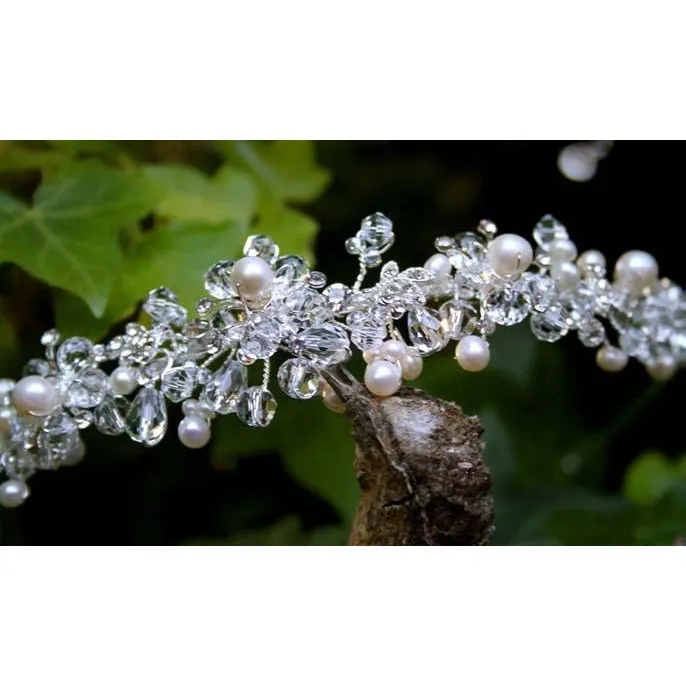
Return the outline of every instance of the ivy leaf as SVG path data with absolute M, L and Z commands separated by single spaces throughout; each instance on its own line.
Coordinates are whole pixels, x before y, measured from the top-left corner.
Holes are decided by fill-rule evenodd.
M 49 284 L 69 291 L 85 301 L 94 315 L 99 317 L 104 312 L 113 282 L 119 270 L 122 256 L 118 241 L 118 230 L 137 221 L 149 212 L 155 201 L 155 194 L 141 176 L 89 164 L 67 168 L 44 183 L 37 190 L 32 207 L 4 193 L 0 193 L 0 260 L 16 263 L 33 276 Z
M 214 223 L 233 221 L 247 223 L 253 218 L 257 204 L 257 189 L 252 180 L 244 171 L 224 165 L 212 179 L 193 167 L 178 165 L 154 165 L 143 168 L 145 176 L 158 190 L 161 198 L 157 208 L 159 214 L 176 220 L 199 221 Z
M 106 312 L 100 321 L 95 321 L 71 302 L 63 297 L 55 299 L 57 328 L 65 335 L 90 335 L 99 338 L 115 323 L 133 314 L 138 303 L 144 299 L 149 291 L 160 286 L 167 286 L 177 295 L 184 306 L 190 309 L 203 294 L 204 274 L 211 265 L 219 260 L 239 255 L 247 234 L 245 227 L 234 222 L 211 224 L 200 222 L 172 222 L 143 235 L 127 256 L 121 268 L 119 276 L 113 288 Z
M 677 485 L 682 478 L 679 474 L 678 469 L 665 455 L 657 451 L 649 451 L 642 454 L 632 462 L 626 472 L 624 484 L 624 495 L 635 504 L 641 506 L 647 506 L 654 505 L 658 502 L 673 488 Z
M 313 245 L 318 231 L 318 225 L 315 220 L 301 212 L 281 206 L 280 208 L 263 213 L 251 233 L 266 235 L 270 237 L 279 245 L 281 255 L 292 254 L 298 255 L 306 259 L 310 264 L 314 263 Z
M 310 202 L 317 198 L 327 186 L 330 180 L 329 172 L 317 164 L 315 157 L 315 148 L 313 141 L 287 141 L 216 141 L 215 145 L 230 161 L 251 173 L 259 182 L 264 192 L 271 196 L 283 201 Z

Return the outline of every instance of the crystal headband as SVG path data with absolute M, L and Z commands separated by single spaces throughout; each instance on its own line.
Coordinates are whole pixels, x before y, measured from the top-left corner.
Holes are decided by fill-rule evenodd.
M 363 382 L 371 393 L 381 397 L 395 394 L 405 380 L 414 380 L 422 373 L 423 357 L 439 352 L 454 340 L 456 361 L 467 371 L 482 371 L 491 359 L 487 338 L 498 325 L 512 326 L 530 317 L 530 328 L 538 340 L 553 342 L 574 331 L 583 345 L 597 349 L 596 363 L 607 372 L 621 371 L 631 357 L 638 359 L 656 380 L 667 380 L 686 359 L 686 299 L 680 287 L 658 277 L 658 264 L 648 252 L 630 251 L 620 257 L 609 280 L 604 255 L 593 249 L 579 255 L 564 226 L 547 215 L 534 228 L 535 252 L 528 240 L 513 234 L 498 234 L 494 224 L 483 220 L 475 231 L 435 239 L 436 252 L 423 266 L 404 269 L 382 257 L 394 242 L 393 223 L 379 212 L 364 219 L 357 234 L 345 242 L 346 251 L 359 259 L 359 274 L 352 287 L 340 283 L 326 284 L 326 277 L 297 256 L 279 254 L 279 247 L 265 235 L 248 237 L 240 260 L 218 262 L 206 272 L 204 284 L 207 295 L 196 304 L 197 317 L 190 315 L 171 291 L 163 287 L 151 291 L 143 305 L 151 324 L 127 323 L 124 334 L 98 345 L 81 336 L 62 340 L 55 329 L 44 333 L 45 358 L 29 360 L 21 380 L 0 379 L 0 469 L 8 477 L 0 486 L 0 505 L 18 507 L 29 496 L 27 481 L 36 470 L 51 470 L 81 461 L 86 450 L 78 432 L 92 425 L 106 435 L 125 434 L 142 445 L 153 446 L 163 440 L 168 424 L 166 401 L 181 403 L 184 416 L 178 427 L 179 440 L 189 448 L 202 448 L 210 439 L 212 418 L 232 413 L 249 426 L 265 427 L 272 421 L 278 404 L 270 388 L 270 359 L 283 352 L 287 354 L 276 374 L 278 386 L 288 397 L 303 400 L 319 395 L 330 409 L 343 413 L 345 405 L 321 376 L 324 369 L 347 362 L 357 348 L 367 364 Z M 381 267 L 377 283 L 362 287 L 369 270 Z M 263 365 L 256 376 L 250 368 L 259 360 Z

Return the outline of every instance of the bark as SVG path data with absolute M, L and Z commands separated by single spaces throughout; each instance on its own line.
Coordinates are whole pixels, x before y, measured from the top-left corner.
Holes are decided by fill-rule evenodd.
M 346 411 L 351 423 L 356 444 L 355 469 L 362 493 L 348 545 L 485 545 L 493 530 L 493 499 L 489 493 L 491 482 L 489 470 L 483 458 L 482 424 L 477 418 L 464 415 L 459 406 L 411 388 L 403 388 L 396 395 L 386 398 L 373 397 L 345 368 L 339 367 L 325 374 L 327 381 L 346 404 Z

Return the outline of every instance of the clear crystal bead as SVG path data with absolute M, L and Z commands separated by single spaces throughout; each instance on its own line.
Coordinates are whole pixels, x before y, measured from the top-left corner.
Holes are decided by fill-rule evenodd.
M 35 472 L 37 467 L 36 460 L 36 456 L 22 445 L 13 445 L 4 453 L 0 457 L 0 465 L 4 470 L 8 477 L 23 480 L 30 478 Z
M 392 221 L 387 217 L 381 213 L 377 212 L 364 218 L 361 223 L 361 227 L 356 236 L 371 249 L 382 250 L 388 248 L 394 242 L 393 225 Z
M 361 254 L 364 248 L 361 240 L 357 237 L 348 238 L 345 242 L 345 248 L 348 253 L 356 256 Z
M 552 241 L 559 239 L 568 239 L 568 233 L 566 228 L 551 215 L 547 214 L 539 220 L 533 231 L 533 236 L 535 241 L 542 249 L 546 251 Z
M 594 348 L 599 346 L 604 342 L 606 337 L 604 328 L 601 322 L 597 318 L 591 317 L 581 321 L 579 325 L 577 334 L 580 341 L 584 346 Z
M 102 433 L 108 435 L 119 435 L 125 432 L 125 418 L 129 410 L 130 404 L 128 400 L 121 396 L 114 397 L 108 396 L 93 410 L 94 423 L 97 429 Z
M 280 284 L 290 284 L 299 281 L 303 281 L 309 276 L 310 270 L 305 260 L 298 256 L 294 255 L 285 255 L 277 260 L 274 265 L 274 270 L 275 274 L 274 279 L 275 283 Z
M 207 404 L 200 400 L 192 399 L 188 399 L 182 402 L 182 411 L 185 416 L 201 416 L 211 420 L 216 417 L 216 413 Z
M 202 316 L 207 315 L 212 310 L 215 305 L 215 301 L 209 298 L 202 298 L 196 302 L 195 308 L 197 313 Z
M 271 264 L 275 262 L 279 255 L 279 247 L 269 237 L 262 235 L 251 235 L 246 240 L 243 250 L 244 256 L 258 257 Z
M 389 281 L 393 280 L 397 278 L 400 272 L 397 262 L 393 261 L 387 261 L 383 266 L 380 271 L 379 277 L 380 281 Z
M 223 300 L 233 298 L 237 298 L 238 294 L 231 280 L 231 273 L 235 262 L 230 260 L 224 260 L 214 264 L 205 274 L 204 286 L 206 291 L 213 297 L 219 300 Z
M 37 455 L 37 465 L 39 469 L 54 469 L 58 467 L 61 460 L 72 450 L 76 447 L 79 435 L 78 428 L 74 420 L 66 412 L 60 412 L 52 415 L 47 418 L 38 434 L 37 443 L 38 448 Z
M 375 268 L 382 264 L 383 259 L 380 251 L 373 249 L 367 249 L 363 254 L 361 258 L 362 264 L 367 268 Z
M 350 348 L 347 332 L 341 327 L 331 322 L 318 327 L 314 327 L 305 330 L 296 336 L 291 347 L 296 355 L 310 359 L 317 366 L 328 366 L 344 362 L 350 357 Z
M 106 355 L 109 360 L 113 360 L 118 358 L 125 344 L 124 336 L 114 336 L 106 345 Z
M 454 238 L 447 236 L 436 237 L 434 244 L 437 251 L 445 254 L 449 254 L 454 253 L 457 249 L 457 242 Z
M 282 303 L 284 319 L 295 327 L 294 333 L 303 328 L 321 325 L 332 318 L 324 296 L 312 288 L 304 287 L 294 287 L 288 291 Z
M 65 397 L 65 405 L 81 408 L 91 408 L 101 403 L 106 394 L 108 389 L 108 377 L 103 371 L 97 368 L 85 369 L 74 376 L 69 385 Z
M 378 347 L 385 338 L 387 332 L 386 317 L 382 314 L 371 310 L 369 311 L 355 311 L 349 314 L 346 319 L 346 323 L 351 330 L 350 337 L 351 342 L 360 350 L 364 351 Z
M 70 408 L 70 413 L 76 424 L 79 429 L 83 429 L 88 428 L 92 424 L 93 420 L 93 414 L 90 410 L 73 407 Z
M 449 300 L 441 305 L 438 311 L 442 329 L 447 336 L 454 340 L 458 340 L 463 336 L 462 328 L 464 320 L 465 311 L 463 306 L 458 300 Z
M 560 339 L 568 333 L 569 327 L 566 319 L 562 310 L 559 306 L 552 306 L 543 313 L 537 313 L 532 316 L 530 320 L 531 329 L 535 336 L 540 340 L 548 342 L 554 342 Z
M 313 288 L 320 289 L 325 286 L 327 281 L 326 276 L 324 273 L 317 271 L 311 271 L 307 278 L 306 277 L 306 282 Z
M 550 277 L 540 274 L 534 274 L 530 272 L 526 272 L 521 275 L 520 280 L 525 286 L 524 294 L 532 310 L 538 312 L 542 312 L 546 310 L 552 302 L 556 294 L 556 287 L 554 282 Z
M 305 400 L 314 396 L 319 389 L 321 378 L 316 367 L 308 361 L 303 359 L 296 358 L 285 361 L 280 367 L 277 374 L 277 381 L 282 391 L 287 395 L 293 398 Z
M 161 392 L 151 386 L 143 386 L 138 392 L 131 404 L 125 418 L 125 429 L 131 439 L 147 446 L 153 446 L 159 443 L 164 437 L 167 426 L 167 411 L 165 401 Z
M 408 281 L 421 285 L 429 285 L 434 281 L 435 277 L 434 273 L 422 267 L 414 267 L 404 270 L 400 275 L 401 280 Z
M 267 359 L 277 351 L 282 339 L 282 331 L 279 322 L 270 316 L 266 315 L 256 314 L 242 326 L 242 336 L 240 344 L 241 350 L 245 353 L 259 359 Z M 315 295 L 320 295 L 315 291 Z
M 350 287 L 344 284 L 338 283 L 334 283 L 325 288 L 322 293 L 329 308 L 334 315 L 344 311 L 345 305 L 351 291 Z
M 619 335 L 619 345 L 629 356 L 641 359 L 647 357 L 650 352 L 650 347 L 649 340 L 645 333 L 639 329 L 633 327 L 629 327 Z
M 173 358 L 167 351 L 163 350 L 158 352 L 154 358 L 138 369 L 137 380 L 140 385 L 144 385 L 152 383 L 161 378 L 167 370 L 171 368 L 173 364 Z
M 143 305 L 143 310 L 148 313 L 154 322 L 163 323 L 176 327 L 182 327 L 186 324 L 187 312 L 185 308 L 181 306 L 177 297 L 171 290 L 165 287 L 159 287 L 149 292 L 148 296 Z
M 466 257 L 471 261 L 478 263 L 485 262 L 487 258 L 487 248 L 482 238 L 474 232 L 461 232 L 455 236 L 455 241 L 458 249 L 462 255 Z
M 525 292 L 526 284 L 521 282 L 517 282 L 510 285 L 506 284 L 495 284 L 486 290 L 483 304 L 485 316 L 496 323 L 505 326 L 511 326 L 524 320 L 529 312 L 528 299 Z
M 200 400 L 220 414 L 228 414 L 235 411 L 236 403 L 241 392 L 247 385 L 247 369 L 243 364 L 228 358 L 212 376 L 206 385 L 201 395 Z
M 244 389 L 239 398 L 236 410 L 238 416 L 246 425 L 254 427 L 266 427 L 272 420 L 276 411 L 277 403 L 273 395 L 270 391 L 266 390 L 261 387 L 256 386 Z
M 415 348 L 423 355 L 437 352 L 446 346 L 449 339 L 449 335 L 442 326 L 441 317 L 437 311 L 429 308 L 419 307 L 409 311 L 407 319 L 409 339 Z
M 48 347 L 53 347 L 57 345 L 61 339 L 59 332 L 55 329 L 51 329 L 45 332 L 44 332 L 41 338 L 41 345 Z
M 99 364 L 103 362 L 107 361 L 108 357 L 106 348 L 104 344 L 94 344 L 93 351 L 94 361 Z
M 23 368 L 23 376 L 29 376 L 34 375 L 47 377 L 51 372 L 50 365 L 46 360 L 36 358 L 28 361 Z
M 93 356 L 93 345 L 88 339 L 80 337 L 73 337 L 65 340 L 60 346 L 57 352 L 56 359 L 57 365 L 60 370 L 64 372 L 76 372 L 92 365 L 94 361 Z
M 187 364 L 187 365 L 170 369 L 163 374 L 161 382 L 161 389 L 165 396 L 171 401 L 176 403 L 188 398 L 191 396 L 197 384 L 197 377 L 199 368 L 193 364 Z

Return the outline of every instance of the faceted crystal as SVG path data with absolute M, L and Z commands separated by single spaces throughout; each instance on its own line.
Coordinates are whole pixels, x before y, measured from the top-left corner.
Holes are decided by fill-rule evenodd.
M 403 271 L 400 275 L 400 278 L 420 285 L 427 285 L 433 282 L 435 277 L 434 273 L 422 267 L 413 267 Z
M 439 317 L 441 321 L 441 327 L 444 333 L 453 340 L 458 340 L 463 336 L 462 328 L 464 320 L 465 311 L 463 306 L 458 300 L 449 300 L 441 305 L 439 309 Z
M 335 314 L 341 313 L 344 309 L 347 300 L 351 291 L 350 287 L 344 284 L 338 283 L 334 283 L 325 288 L 322 293 L 329 308 Z
M 633 327 L 629 327 L 619 335 L 619 345 L 629 356 L 641 359 L 648 357 L 650 350 L 650 345 L 647 335 L 639 329 Z
M 380 271 L 379 277 L 380 281 L 389 281 L 397 278 L 400 272 L 397 262 L 393 261 L 387 261 L 383 266 Z
M 537 313 L 532 316 L 530 320 L 531 329 L 535 336 L 540 340 L 548 342 L 555 342 L 567 334 L 569 329 L 567 321 L 560 306 L 552 306 L 543 313 Z
M 148 313 L 154 322 L 165 323 L 175 327 L 181 327 L 185 325 L 187 317 L 187 313 L 185 308 L 181 306 L 177 297 L 172 291 L 165 287 L 161 287 L 150 291 L 146 300 L 143 305 L 143 310 Z
M 239 398 L 236 410 L 238 416 L 246 425 L 254 427 L 265 427 L 271 422 L 275 414 L 277 406 L 276 400 L 271 392 L 258 386 L 255 386 L 244 389 Z
M 59 462 L 76 446 L 79 435 L 78 428 L 74 420 L 65 412 L 60 412 L 52 415 L 47 418 L 38 434 L 37 466 L 41 469 L 53 469 L 59 466 Z
M 242 337 L 240 343 L 241 351 L 258 359 L 267 359 L 277 351 L 281 341 L 282 335 L 281 327 L 275 319 L 267 315 L 256 314 L 242 326 Z M 317 296 L 320 294 L 314 292 Z
M 446 346 L 449 340 L 449 333 L 442 327 L 441 317 L 437 311 L 429 308 L 419 307 L 409 311 L 407 319 L 409 338 L 415 348 L 423 355 L 437 352 Z
M 31 359 L 24 365 L 23 372 L 23 376 L 32 376 L 30 375 L 47 376 L 50 374 L 50 364 L 46 360 L 40 359 Z
M 373 249 L 368 249 L 362 254 L 361 261 L 364 266 L 368 268 L 375 268 L 382 264 L 383 259 L 380 251 Z
M 542 249 L 546 251 L 553 240 L 560 239 L 568 239 L 568 233 L 566 228 L 551 215 L 549 213 L 540 219 L 533 231 L 533 236 L 535 241 Z
M 446 254 L 454 253 L 457 249 L 457 242 L 454 238 L 447 236 L 436 237 L 434 244 L 437 251 Z
M 353 344 L 362 351 L 378 347 L 385 338 L 387 334 L 386 317 L 381 313 L 372 310 L 368 311 L 356 311 L 349 314 L 346 319 L 346 323 L 351 330 L 350 339 Z
M 288 292 L 282 303 L 285 319 L 294 325 L 296 333 L 300 329 L 320 325 L 332 318 L 324 296 L 314 289 L 306 287 L 292 287 Z
M 24 480 L 30 478 L 35 472 L 37 467 L 36 460 L 36 456 L 22 445 L 13 445 L 4 453 L 0 457 L 0 467 L 2 467 L 8 477 Z
M 200 399 L 219 414 L 228 414 L 234 411 L 240 393 L 247 385 L 247 368 L 235 360 L 227 359 L 223 364 L 213 375 L 203 390 Z
M 59 342 L 61 338 L 59 333 L 56 329 L 51 329 L 43 333 L 41 340 L 41 344 L 47 347 L 52 347 L 56 346 Z
M 519 282 L 511 284 L 495 284 L 486 290 L 483 304 L 485 316 L 500 325 L 509 326 L 516 324 L 524 320 L 529 312 L 528 300 L 525 292 L 526 284 Z
M 138 392 L 131 404 L 125 418 L 125 429 L 131 439 L 147 446 L 153 446 L 159 443 L 165 435 L 167 424 L 167 410 L 163 395 L 157 390 L 151 386 L 143 386 Z
M 57 352 L 56 359 L 58 368 L 63 372 L 76 372 L 93 364 L 93 345 L 88 339 L 80 337 L 73 337 L 65 340 L 60 346 Z
M 216 413 L 205 403 L 199 400 L 193 399 L 188 399 L 182 402 L 182 411 L 185 416 L 202 416 L 210 420 L 216 418 Z
M 293 340 L 292 349 L 296 355 L 305 357 L 313 361 L 316 366 L 329 366 L 346 361 L 350 356 L 350 350 L 347 332 L 341 327 L 331 322 L 318 327 L 313 327 L 302 332 Z
M 156 354 L 154 358 L 144 365 L 139 368 L 137 381 L 141 385 L 149 384 L 161 378 L 165 372 L 171 368 L 173 364 L 173 358 L 167 351 L 163 350 Z
M 382 250 L 392 245 L 394 238 L 392 221 L 388 217 L 378 212 L 366 217 L 361 223 L 361 227 L 357 234 L 360 240 L 364 242 L 368 247 L 373 249 Z
M 236 298 L 238 294 L 233 285 L 231 279 L 231 274 L 235 261 L 224 260 L 215 264 L 206 272 L 204 284 L 205 290 L 216 299 L 221 300 L 232 298 Z
M 209 314 L 209 313 L 215 305 L 215 301 L 209 298 L 202 298 L 196 302 L 195 308 L 197 313 L 202 316 Z
M 103 371 L 97 368 L 89 368 L 82 371 L 75 375 L 68 387 L 65 397 L 65 403 L 70 406 L 81 408 L 91 408 L 101 403 L 106 394 L 108 389 L 108 377 Z
M 193 364 L 187 364 L 182 367 L 173 368 L 166 371 L 162 377 L 161 384 L 161 390 L 168 399 L 173 402 L 179 402 L 191 396 L 197 384 L 197 375 L 199 368 Z
M 275 262 L 279 255 L 279 247 L 269 237 L 261 235 L 251 235 L 246 240 L 243 250 L 244 256 L 258 257 L 271 264 Z
M 345 248 L 348 253 L 352 255 L 360 255 L 364 248 L 361 240 L 357 237 L 348 238 L 345 242 Z
M 483 239 L 474 232 L 463 232 L 455 235 L 455 241 L 458 249 L 465 257 L 474 262 L 484 262 L 487 258 L 487 249 Z
M 597 319 L 593 317 L 589 317 L 589 318 L 582 320 L 579 325 L 577 334 L 580 341 L 584 346 L 594 348 L 602 344 L 605 340 L 605 330 L 601 322 Z
M 79 429 L 84 429 L 88 427 L 92 424 L 93 420 L 93 414 L 90 410 L 73 407 L 69 408 L 71 416 Z
M 93 348 L 93 353 L 94 361 L 99 364 L 107 360 L 108 359 L 107 350 L 104 344 L 96 344 Z
M 293 398 L 300 399 L 308 399 L 314 396 L 319 389 L 321 378 L 316 368 L 313 364 L 306 360 L 298 358 L 286 360 L 280 367 L 277 374 L 277 381 L 282 391 L 287 395 Z
M 556 294 L 556 287 L 554 282 L 550 277 L 540 274 L 534 274 L 530 272 L 525 272 L 521 276 L 519 281 L 525 286 L 524 294 L 532 310 L 538 312 L 542 312 L 546 310 L 552 302 Z
M 309 268 L 305 260 L 298 256 L 294 255 L 286 255 L 275 261 L 274 268 L 275 275 L 274 282 L 281 284 L 289 284 L 298 281 L 302 281 L 306 279 L 310 273 Z
M 126 398 L 119 396 L 116 397 L 108 396 L 93 410 L 94 422 L 97 429 L 102 433 L 108 435 L 118 435 L 125 432 L 125 418 L 129 410 L 130 404 Z
M 327 281 L 326 276 L 324 273 L 317 271 L 311 271 L 306 278 L 306 282 L 313 288 L 320 289 L 325 286 Z

